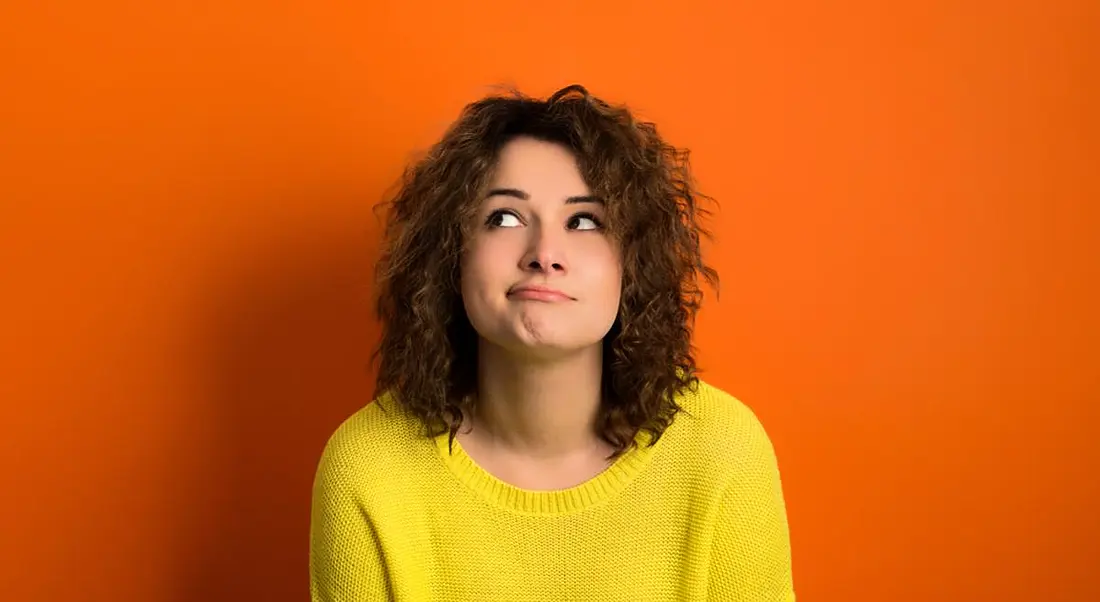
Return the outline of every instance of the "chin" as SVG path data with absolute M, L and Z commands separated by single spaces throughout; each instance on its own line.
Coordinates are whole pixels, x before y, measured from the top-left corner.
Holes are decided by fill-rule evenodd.
M 498 343 L 498 345 L 517 357 L 522 357 L 540 361 L 556 360 L 583 353 L 601 345 L 602 340 L 590 341 L 572 341 L 556 340 L 552 337 L 538 338 L 533 337 L 528 333 L 524 333 L 505 344 Z
M 552 319 L 532 312 L 525 312 L 520 315 L 509 316 L 503 320 L 471 321 L 482 341 L 513 356 L 540 361 L 555 360 L 590 352 L 594 348 L 602 350 L 603 341 L 611 327 L 610 322 L 606 326 L 585 321 L 578 323 L 577 319 L 566 320 L 556 317 Z
M 517 352 L 517 356 L 535 362 L 554 362 L 576 356 L 591 350 L 592 346 L 580 347 L 553 347 L 543 345 L 528 347 Z

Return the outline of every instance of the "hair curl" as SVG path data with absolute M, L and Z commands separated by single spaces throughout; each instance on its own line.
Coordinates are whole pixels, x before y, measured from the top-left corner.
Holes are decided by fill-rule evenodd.
M 623 267 L 622 295 L 617 319 L 604 340 L 603 400 L 597 421 L 598 434 L 620 454 L 633 445 L 640 430 L 648 431 L 654 444 L 681 409 L 675 394 L 698 383 L 690 334 L 702 299 L 700 275 L 717 291 L 718 273 L 702 261 L 701 238 L 710 236 L 699 221 L 706 212 L 689 170 L 689 152 L 666 144 L 652 123 L 637 120 L 626 107 L 609 105 L 578 85 L 571 85 L 540 101 L 517 92 L 490 96 L 467 105 L 439 142 L 404 172 L 397 193 L 388 202 L 382 254 L 377 267 L 377 315 L 382 324 L 376 391 L 390 393 L 402 409 L 419 419 L 433 437 L 449 431 L 451 442 L 476 401 L 478 336 L 469 322 L 459 292 L 459 268 L 468 229 L 503 145 L 521 135 L 564 145 L 575 154 L 581 174 L 594 195 L 606 201 L 608 231 L 620 244 Z

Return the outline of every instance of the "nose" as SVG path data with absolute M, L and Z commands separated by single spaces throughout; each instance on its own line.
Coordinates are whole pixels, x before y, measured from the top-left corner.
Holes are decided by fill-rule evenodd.
M 564 250 L 564 245 L 560 237 L 542 227 L 528 228 L 532 235 L 528 250 L 521 260 L 521 270 L 548 273 L 563 273 L 568 270 Z

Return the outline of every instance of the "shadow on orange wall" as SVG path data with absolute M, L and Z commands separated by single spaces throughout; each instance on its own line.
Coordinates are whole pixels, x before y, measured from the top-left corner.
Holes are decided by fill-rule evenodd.
M 207 340 L 197 347 L 212 409 L 196 452 L 206 458 L 200 470 L 190 476 L 196 482 L 176 509 L 181 533 L 177 599 L 181 602 L 248 600 L 294 601 L 308 599 L 307 563 L 310 496 L 313 474 L 321 449 L 336 424 L 369 401 L 374 388 L 369 356 L 378 334 L 371 310 L 369 284 L 377 251 L 375 237 L 365 232 L 361 236 L 305 234 L 290 240 L 274 240 L 238 268 L 224 271 L 207 293 L 212 304 L 202 327 Z M 303 191 L 311 203 L 333 202 L 312 191 Z M 303 204 L 308 201 L 276 199 L 267 202 Z M 371 222 L 365 211 L 363 225 Z

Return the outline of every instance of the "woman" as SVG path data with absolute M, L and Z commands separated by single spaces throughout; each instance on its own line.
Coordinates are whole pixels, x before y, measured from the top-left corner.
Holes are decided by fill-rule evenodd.
M 519 601 L 705 600 L 777 602 L 793 600 L 788 531 L 779 475 L 770 441 L 749 408 L 696 377 L 689 332 L 700 300 L 699 277 L 715 283 L 717 275 L 701 261 L 698 194 L 690 177 L 686 153 L 667 145 L 652 126 L 572 85 L 541 101 L 521 96 L 489 97 L 470 105 L 429 154 L 409 171 L 389 210 L 385 251 L 379 267 L 379 315 L 383 328 L 376 400 L 343 423 L 327 443 L 316 475 L 311 530 L 311 589 L 313 601 Z

